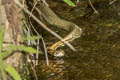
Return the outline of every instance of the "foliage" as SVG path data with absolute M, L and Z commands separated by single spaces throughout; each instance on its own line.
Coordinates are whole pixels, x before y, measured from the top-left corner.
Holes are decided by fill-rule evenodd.
M 62 0 L 69 5 L 70 6 L 76 7 L 75 6 L 75 4 L 70 0 Z
M 34 40 L 42 38 L 39 36 L 27 36 L 29 37 L 25 37 L 24 40 Z
M 0 70 L 2 77 L 3 80 L 6 80 L 6 76 L 4 68 L 5 64 L 4 66 L 3 58 L 1 54 L 2 54 L 2 43 L 3 43 L 5 28 L 4 30 L 1 26 L 0 31 Z
M 15 80 L 22 80 L 22 79 L 18 73 L 15 69 L 15 68 L 11 66 L 13 65 L 6 64 L 4 60 L 2 59 L 5 57 L 10 53 L 16 50 L 25 51 L 23 52 L 31 53 L 35 53 L 39 52 L 35 49 L 31 47 L 25 46 L 21 45 L 23 46 L 19 46 L 11 45 L 7 47 L 5 52 L 2 52 L 2 47 L 4 36 L 5 29 L 1 28 L 0 29 L 0 73 L 2 76 L 2 80 L 7 80 L 6 74 L 7 76 L 6 72 L 10 74 L 13 78 Z M 34 38 L 30 37 L 32 39 L 36 38 L 35 39 L 39 37 L 32 37 Z
M 13 79 L 17 80 L 21 80 L 21 78 L 17 71 L 13 68 L 15 67 L 10 66 L 12 65 L 6 64 L 8 66 L 4 69 L 13 77 Z
M 7 64 L 3 61 L 3 57 L 4 58 L 2 54 L 3 54 L 2 51 L 2 47 L 4 36 L 5 29 L 1 28 L 0 29 L 0 70 L 2 77 L 3 80 L 7 80 L 6 73 L 7 72 L 16 80 L 23 80 L 19 77 L 21 76 L 17 74 L 19 73 L 13 68 L 15 67 L 10 66 L 12 65 Z

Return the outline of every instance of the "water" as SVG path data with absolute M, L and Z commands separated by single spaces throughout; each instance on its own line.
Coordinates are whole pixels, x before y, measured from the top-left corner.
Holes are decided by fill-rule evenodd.
M 120 72 L 120 16 L 118 15 L 120 7 L 117 3 L 114 5 L 109 6 L 104 3 L 100 3 L 102 4 L 98 5 L 96 9 L 97 9 L 99 13 L 98 15 L 94 14 L 88 15 L 91 13 L 93 13 L 93 11 L 86 11 L 88 14 L 83 17 L 82 15 L 75 17 L 73 17 L 74 13 L 70 11 L 69 10 L 67 15 L 64 10 L 62 10 L 64 8 L 57 9 L 56 10 L 57 14 L 62 17 L 66 19 L 76 23 L 78 25 L 83 29 L 83 33 L 81 37 L 73 42 L 71 43 L 77 50 L 75 53 L 66 46 L 61 49 L 64 49 L 66 53 L 64 59 L 64 64 L 62 64 L 64 68 L 60 73 L 54 73 L 61 70 L 56 70 L 58 69 L 54 59 L 51 59 L 51 68 L 47 69 L 46 69 L 45 61 L 41 61 L 39 66 L 37 66 L 38 73 L 37 73 L 39 78 L 42 75 L 44 75 L 43 79 L 48 80 L 120 80 L 120 76 L 119 78 Z M 47 44 L 49 45 L 53 44 L 56 39 L 52 37 L 54 36 L 49 35 L 45 37 Z M 58 30 L 60 35 L 66 35 L 67 32 L 56 29 Z M 51 73 L 52 77 L 49 76 Z M 60 9 L 61 11 L 59 14 Z M 50 41 L 52 42 L 47 42 Z M 63 6 L 64 7 L 64 3 Z

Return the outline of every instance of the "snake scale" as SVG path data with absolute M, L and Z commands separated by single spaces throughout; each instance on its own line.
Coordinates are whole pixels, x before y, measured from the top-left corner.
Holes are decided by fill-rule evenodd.
M 55 14 L 51 9 L 52 8 L 50 8 L 42 3 L 39 3 L 38 7 L 41 12 L 41 14 L 47 23 L 48 22 L 50 24 L 62 29 L 69 31 L 71 32 L 66 36 L 64 37 L 62 41 L 59 41 L 55 43 L 51 46 L 50 45 L 50 49 L 49 47 L 51 53 L 55 52 L 57 48 L 62 46 L 63 45 L 64 45 L 63 41 L 67 41 L 70 42 L 74 40 L 75 39 L 80 37 L 82 33 L 82 29 L 77 26 L 76 24 L 66 20 L 62 19 Z

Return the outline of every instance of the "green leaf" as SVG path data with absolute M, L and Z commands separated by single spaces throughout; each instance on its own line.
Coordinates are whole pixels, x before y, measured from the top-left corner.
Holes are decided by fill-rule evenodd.
M 12 54 L 12 50 L 7 50 L 3 52 L 2 53 L 1 55 L 3 59 L 9 55 L 10 55 L 11 52 Z
M 76 7 L 75 6 L 75 4 L 70 0 L 62 0 L 69 5 L 70 6 Z
M 4 37 L 5 29 L 1 27 L 0 30 L 0 54 L 2 51 L 2 45 Z M 1 57 L 1 56 L 0 55 L 0 57 Z
M 25 37 L 24 40 L 33 40 L 40 39 L 42 37 L 40 36 L 28 36 L 30 37 Z
M 35 49 L 31 47 L 25 46 L 24 45 L 18 46 L 14 45 L 10 45 L 9 48 L 8 46 L 6 50 L 8 51 L 12 50 L 10 51 L 19 50 L 24 51 L 30 53 L 41 53 L 39 52 Z
M 4 69 L 13 77 L 14 80 L 22 80 L 20 76 L 16 70 L 10 65 L 6 65 L 8 66 Z
M 4 67 L 3 58 L 1 54 L 2 54 L 2 46 L 4 38 L 5 29 L 4 28 L 0 26 L 1 27 L 0 30 L 0 70 L 2 77 L 3 80 L 6 80 L 6 74 L 4 70 Z
M 0 73 L 2 77 L 2 80 L 8 80 L 6 78 L 6 74 L 4 68 L 5 64 L 4 66 L 4 63 L 2 59 L 0 59 Z

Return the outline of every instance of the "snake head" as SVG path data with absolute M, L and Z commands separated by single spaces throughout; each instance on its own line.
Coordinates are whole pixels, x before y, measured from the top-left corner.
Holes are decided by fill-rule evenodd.
M 61 49 L 57 50 L 56 50 L 54 54 L 55 57 L 64 57 L 65 55 L 65 51 Z
M 56 49 L 58 50 L 49 48 L 48 51 L 49 53 L 55 57 L 64 57 L 65 55 L 65 51 L 61 49 Z

